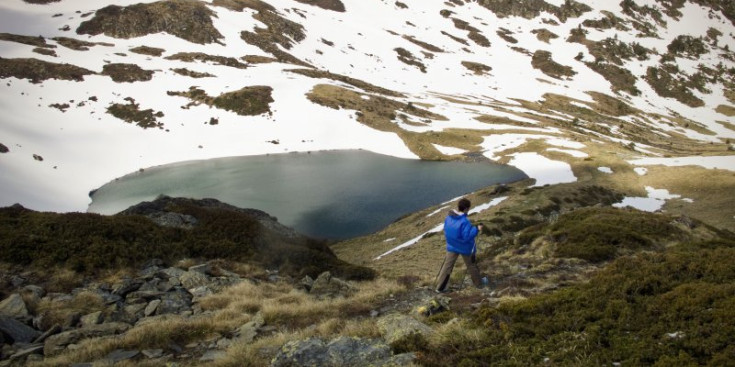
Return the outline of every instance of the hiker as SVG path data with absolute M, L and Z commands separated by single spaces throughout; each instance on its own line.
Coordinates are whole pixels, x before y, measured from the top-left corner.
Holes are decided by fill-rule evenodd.
M 458 201 L 457 209 L 453 209 L 446 218 L 444 224 L 444 231 L 447 244 L 447 252 L 438 276 L 435 290 L 439 293 L 443 293 L 447 291 L 448 282 L 456 261 L 461 254 L 473 283 L 476 287 L 480 288 L 487 284 L 487 278 L 481 278 L 479 270 L 476 263 L 476 251 L 475 238 L 482 229 L 482 225 L 473 226 L 467 218 L 467 214 L 470 208 L 471 204 L 470 200 L 463 198 Z

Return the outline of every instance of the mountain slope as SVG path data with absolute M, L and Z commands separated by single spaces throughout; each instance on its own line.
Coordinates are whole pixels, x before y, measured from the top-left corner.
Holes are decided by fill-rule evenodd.
M 1 4 L 0 75 L 3 79 L 2 155 L 1 204 L 20 203 L 33 209 L 61 211 L 85 210 L 88 192 L 115 178 L 152 165 L 215 157 L 329 149 L 364 149 L 406 158 L 455 159 L 478 154 L 519 167 L 541 184 L 581 179 L 580 173 L 591 159 L 629 167 L 632 160 L 645 157 L 728 156 L 718 167 L 733 170 L 732 141 L 735 137 L 735 63 L 732 8 L 729 2 L 555 1 L 404 2 L 215 0 L 211 1 L 59 1 L 41 5 L 15 0 Z M 641 180 L 655 180 L 667 186 L 679 174 L 661 173 L 652 168 Z M 626 178 L 625 193 L 632 196 L 644 191 L 644 183 Z M 707 208 L 713 195 L 678 193 Z M 607 178 L 619 185 L 618 171 Z M 718 214 L 732 219 L 730 211 Z

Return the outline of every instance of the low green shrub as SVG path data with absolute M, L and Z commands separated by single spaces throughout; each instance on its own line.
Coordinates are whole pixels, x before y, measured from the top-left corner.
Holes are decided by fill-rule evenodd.
M 325 271 L 346 279 L 358 280 L 375 278 L 375 272 L 371 269 L 346 263 L 338 259 L 325 242 L 302 237 L 282 237 L 269 231 L 254 217 L 231 209 L 204 207 L 193 204 L 179 204 L 166 209 L 174 212 L 195 217 L 199 223 L 190 229 L 159 226 L 143 215 L 125 215 L 105 216 L 88 213 L 49 213 L 37 212 L 17 206 L 0 208 L 0 262 L 47 268 L 58 266 L 68 267 L 80 273 L 91 274 L 101 270 L 140 266 L 151 259 L 161 259 L 168 264 L 183 258 L 214 259 L 220 258 L 243 262 L 255 262 L 271 268 L 277 268 L 287 274 L 300 276 L 307 275 L 314 277 Z
M 682 232 L 671 224 L 671 217 L 649 213 L 609 208 L 584 208 L 560 217 L 558 221 L 549 227 L 548 232 L 552 240 L 557 244 L 555 256 L 560 257 L 573 257 L 595 262 L 610 260 L 628 250 L 648 249 L 678 235 Z
M 485 305 L 474 313 L 469 324 L 479 325 L 478 331 L 484 334 L 473 343 L 432 346 L 418 353 L 421 365 L 514 366 L 537 365 L 651 365 L 658 366 L 681 365 L 732 365 L 735 309 L 735 243 L 731 240 L 719 240 L 705 243 L 680 245 L 663 252 L 643 252 L 619 258 L 592 277 L 590 282 L 517 302 L 502 303 L 496 307 Z

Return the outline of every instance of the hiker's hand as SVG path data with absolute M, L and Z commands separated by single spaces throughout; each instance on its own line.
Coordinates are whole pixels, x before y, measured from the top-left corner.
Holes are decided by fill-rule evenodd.
M 482 232 L 483 228 L 483 225 L 481 224 L 480 223 L 477 227 L 479 232 Z

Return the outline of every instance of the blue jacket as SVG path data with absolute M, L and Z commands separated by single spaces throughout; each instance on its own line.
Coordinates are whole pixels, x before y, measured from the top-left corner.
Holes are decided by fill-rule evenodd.
M 475 238 L 478 234 L 478 230 L 476 226 L 472 225 L 468 219 L 466 214 L 457 214 L 456 212 L 452 211 L 446 218 L 444 222 L 444 231 L 447 244 L 447 251 L 464 255 L 472 255 L 475 251 Z

